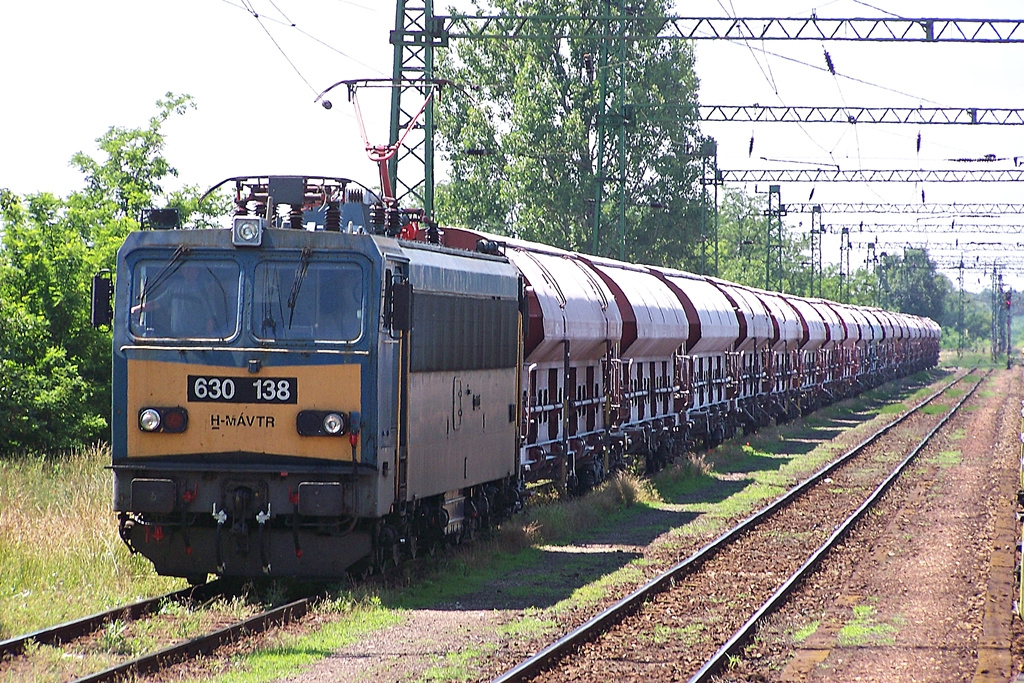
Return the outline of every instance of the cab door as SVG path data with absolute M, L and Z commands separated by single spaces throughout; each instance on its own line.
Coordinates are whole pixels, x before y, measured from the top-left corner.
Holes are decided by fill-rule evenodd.
M 383 483 L 390 491 L 387 497 L 396 502 L 404 501 L 407 496 L 408 456 L 408 431 L 409 409 L 408 403 L 409 339 L 411 332 L 411 286 L 408 279 L 408 262 L 389 259 L 385 261 L 379 353 L 379 428 L 382 435 L 380 459 Z M 390 501 L 381 500 L 382 507 L 390 507 Z

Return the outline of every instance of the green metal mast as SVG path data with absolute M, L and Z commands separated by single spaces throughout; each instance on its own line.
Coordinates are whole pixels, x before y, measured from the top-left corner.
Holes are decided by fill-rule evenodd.
M 769 204 L 766 212 L 767 220 L 767 230 L 765 272 L 765 290 L 784 292 L 782 257 L 784 237 L 784 229 L 782 221 L 784 210 L 781 200 L 781 189 L 779 185 L 770 185 L 769 190 Z
M 433 14 L 433 0 L 397 0 L 395 29 L 390 38 L 394 51 L 390 130 L 390 144 L 396 144 L 403 132 L 426 102 L 422 127 L 414 129 L 389 164 L 391 183 L 400 205 L 422 207 L 428 217 L 434 215 L 434 103 L 431 95 L 435 90 L 434 77 L 434 48 L 448 46 L 447 38 L 443 35 Z M 405 159 L 418 162 L 402 164 Z M 402 174 L 397 173 L 401 164 Z

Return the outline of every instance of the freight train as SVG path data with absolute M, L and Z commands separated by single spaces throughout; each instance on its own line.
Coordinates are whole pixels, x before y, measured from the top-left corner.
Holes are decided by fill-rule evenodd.
M 149 558 L 159 573 L 203 581 L 209 573 L 228 576 L 335 577 L 357 568 L 372 571 L 446 542 L 457 541 L 519 509 L 528 483 L 548 480 L 570 495 L 594 487 L 613 472 L 632 465 L 653 472 L 683 453 L 783 420 L 937 363 L 940 329 L 931 319 L 769 292 L 677 270 L 626 263 L 466 229 L 441 229 L 379 201 L 347 179 L 277 176 L 230 179 L 236 205 L 230 228 L 180 230 L 159 211 L 119 249 L 115 283 L 101 275 L 94 280 L 94 323 L 113 328 L 112 471 L 121 538 L 133 550 Z

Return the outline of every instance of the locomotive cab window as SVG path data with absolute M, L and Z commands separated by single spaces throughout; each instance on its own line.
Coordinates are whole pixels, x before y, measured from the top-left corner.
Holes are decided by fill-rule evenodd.
M 293 261 L 265 261 L 258 264 L 255 271 L 252 320 L 253 334 L 258 338 L 266 340 L 308 340 L 339 342 L 353 342 L 361 337 L 363 326 L 363 281 L 361 268 L 357 265 L 334 262 L 319 262 L 304 259 Z
M 132 271 L 132 304 L 130 318 L 130 331 L 136 338 L 209 339 L 226 339 L 235 335 L 238 325 L 239 266 L 236 262 L 191 259 L 179 257 L 162 260 L 144 260 L 136 263 Z

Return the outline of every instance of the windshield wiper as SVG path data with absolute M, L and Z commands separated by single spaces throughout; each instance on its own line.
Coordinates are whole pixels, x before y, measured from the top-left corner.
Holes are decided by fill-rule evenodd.
M 287 304 L 289 310 L 288 329 L 291 329 L 298 295 L 307 271 L 312 253 L 311 249 L 307 247 L 302 250 L 300 258 L 300 263 L 295 272 Z
M 144 278 L 139 290 L 138 301 L 138 306 L 140 310 L 145 310 L 145 304 L 148 295 L 159 290 L 157 289 L 169 280 L 170 276 L 174 274 L 182 264 L 182 258 L 189 254 L 190 248 L 180 244 L 152 279 L 148 278 Z

